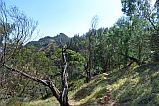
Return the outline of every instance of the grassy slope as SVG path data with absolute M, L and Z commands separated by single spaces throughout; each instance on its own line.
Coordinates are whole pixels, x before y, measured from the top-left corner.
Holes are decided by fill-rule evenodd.
M 111 99 L 117 101 L 118 104 L 122 106 L 155 106 L 159 105 L 159 64 L 153 63 L 155 64 L 149 64 L 138 67 L 132 67 L 128 69 L 114 70 L 109 74 L 108 79 L 105 79 L 103 74 L 96 76 L 90 83 L 82 85 L 81 87 L 77 87 L 77 89 L 73 91 L 69 92 L 70 105 L 71 104 L 77 106 L 97 106 L 97 101 L 106 94 L 106 89 L 108 84 L 112 85 L 113 89 L 112 95 Z M 58 106 L 58 103 L 55 98 L 49 98 L 51 99 L 35 101 L 28 103 L 24 103 L 20 106 L 52 106 L 54 103 L 54 106 Z M 79 86 L 77 81 L 77 83 L 75 84 Z
M 112 73 L 111 73 L 109 81 L 112 85 L 113 89 L 113 93 L 112 99 L 116 100 L 122 106 L 158 106 L 159 104 L 159 64 L 155 63 L 153 64 L 149 64 L 138 67 L 134 69 L 133 68 L 129 69 L 126 69 L 115 71 Z
M 83 84 L 83 81 L 85 80 L 81 80 L 77 82 L 73 82 L 75 83 L 76 90 L 71 90 L 73 91 L 69 92 L 69 103 L 74 106 L 82 106 L 80 105 L 85 106 L 89 105 L 92 106 L 97 106 L 97 102 L 98 98 L 102 97 L 106 91 L 107 83 L 106 79 L 104 79 L 104 75 L 102 74 L 103 75 L 99 75 L 93 78 L 93 79 L 90 83 L 84 84 Z M 58 102 L 57 101 L 53 96 L 52 98 L 51 98 L 44 100 L 30 101 L 32 102 L 19 103 L 13 105 L 15 106 L 59 106 Z M 82 84 L 84 85 L 80 86 Z
M 104 96 L 106 92 L 106 89 L 108 84 L 102 73 L 101 75 L 99 75 L 93 78 L 93 80 L 89 83 L 85 84 L 75 91 L 72 95 L 70 99 L 71 99 L 70 102 L 70 104 L 78 106 L 88 106 L 86 105 L 93 106 L 97 106 L 97 102 L 99 99 L 100 98 Z

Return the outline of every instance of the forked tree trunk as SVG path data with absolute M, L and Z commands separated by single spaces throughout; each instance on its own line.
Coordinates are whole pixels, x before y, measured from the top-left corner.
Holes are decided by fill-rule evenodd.
M 62 89 L 61 100 L 61 104 L 60 102 L 61 106 L 69 106 L 68 99 L 68 87 L 67 78 L 68 76 L 67 67 L 66 54 L 65 56 L 66 51 L 66 47 L 64 46 L 62 49 L 62 72 L 61 76 L 62 82 Z
M 24 72 L 17 69 L 11 67 L 5 64 L 2 65 L 9 70 L 14 71 L 12 72 L 16 72 L 27 78 L 39 83 L 43 84 L 43 85 L 48 87 L 48 89 L 49 87 L 53 95 L 57 99 L 61 106 L 69 106 L 68 99 L 68 87 L 67 78 L 68 74 L 66 68 L 67 70 L 67 65 L 65 53 L 66 52 L 66 48 L 63 48 L 62 51 L 62 58 L 63 62 L 62 73 L 61 77 L 62 79 L 62 89 L 61 93 L 55 86 L 54 83 L 50 80 L 43 80 L 36 77 L 30 75 Z

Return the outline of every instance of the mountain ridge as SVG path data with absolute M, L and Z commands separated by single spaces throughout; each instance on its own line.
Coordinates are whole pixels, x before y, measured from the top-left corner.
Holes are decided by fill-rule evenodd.
M 45 47 L 50 44 L 55 44 L 56 46 L 60 46 L 62 44 L 67 44 L 70 40 L 71 38 L 64 34 L 65 33 L 61 33 L 53 37 L 49 36 L 44 36 L 46 37 L 41 38 L 37 41 L 32 41 L 28 42 L 25 46 L 27 47 L 30 46 L 34 46 L 38 48 L 42 48 Z

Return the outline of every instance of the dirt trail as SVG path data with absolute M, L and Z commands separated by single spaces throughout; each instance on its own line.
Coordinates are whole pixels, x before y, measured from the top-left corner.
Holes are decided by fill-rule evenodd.
M 112 86 L 111 85 L 107 85 L 106 91 L 103 97 L 99 98 L 97 98 L 93 101 L 88 103 L 82 104 L 81 105 L 80 100 L 77 100 L 73 99 L 69 100 L 70 105 L 73 106 L 117 106 L 117 103 L 111 99 L 112 91 Z M 103 73 L 104 76 L 103 76 L 106 81 L 107 81 L 108 77 L 108 74 L 107 73 Z M 86 89 L 82 89 L 84 90 L 83 93 L 86 92 Z M 89 88 L 88 85 L 87 87 Z
M 113 90 L 111 85 L 107 85 L 106 94 L 101 98 L 100 99 L 99 104 L 98 102 L 99 106 L 117 106 L 117 103 L 115 101 L 111 100 L 112 90 Z M 106 79 L 108 79 L 108 74 L 107 73 L 103 73 L 104 77 L 104 79 L 108 80 Z

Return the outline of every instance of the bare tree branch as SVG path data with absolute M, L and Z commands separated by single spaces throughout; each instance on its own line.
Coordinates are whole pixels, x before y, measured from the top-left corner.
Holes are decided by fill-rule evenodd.
M 47 82 L 45 81 L 47 80 L 42 80 L 36 77 L 34 77 L 28 74 L 17 69 L 11 67 L 5 64 L 4 63 L 4 67 L 11 71 L 16 72 L 19 74 L 20 74 L 25 77 L 37 82 L 42 84 L 46 86 L 48 86 Z
M 59 102 L 61 101 L 60 96 L 60 92 L 55 86 L 52 81 L 48 80 L 43 80 L 36 77 L 30 75 L 24 72 L 17 69 L 11 67 L 5 64 L 4 63 L 4 67 L 13 72 L 18 72 L 16 73 L 20 74 L 25 77 L 39 83 L 43 84 L 45 86 L 49 87 L 53 95 L 53 97 L 54 95 Z

